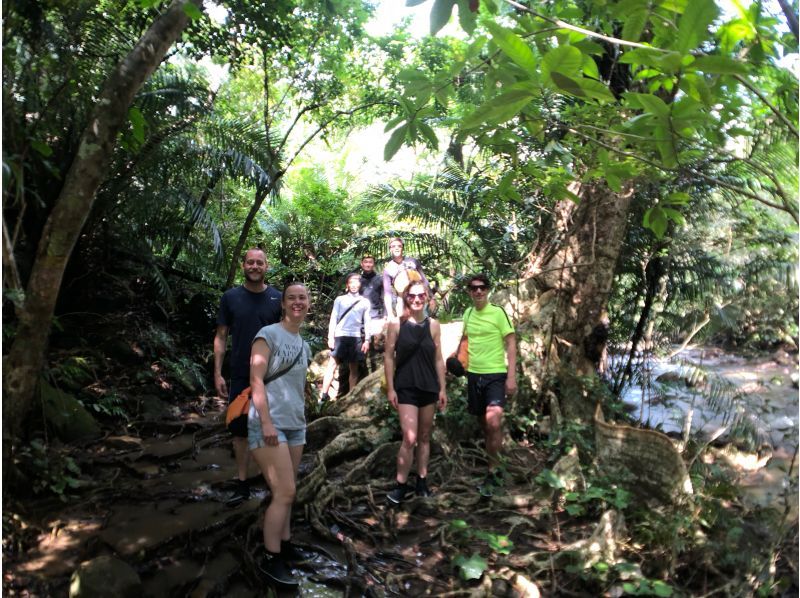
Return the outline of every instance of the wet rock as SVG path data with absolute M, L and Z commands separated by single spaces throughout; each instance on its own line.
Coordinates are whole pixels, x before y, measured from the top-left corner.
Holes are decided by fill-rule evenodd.
M 791 355 L 784 350 L 780 349 L 774 353 L 772 357 L 775 362 L 781 365 L 793 365 L 797 363 L 797 358 Z
M 170 405 L 163 401 L 157 396 L 149 394 L 145 394 L 137 397 L 138 407 L 138 411 L 142 419 L 146 421 L 158 421 L 172 417 L 172 410 Z
M 656 382 L 665 383 L 683 383 L 683 377 L 676 371 L 672 371 L 670 372 L 666 372 L 660 375 L 656 378 Z
M 117 336 L 115 336 L 103 344 L 103 352 L 110 360 L 125 364 L 141 364 L 144 357 L 143 351 L 129 342 Z
M 45 419 L 49 427 L 61 440 L 72 441 L 96 438 L 101 435 L 100 427 L 92 416 L 75 397 L 51 386 L 45 382 L 41 382 L 40 389 L 40 394 L 42 401 Z
M 122 560 L 112 556 L 101 556 L 84 563 L 73 573 L 70 584 L 70 598 L 137 598 L 142 595 L 142 586 L 140 578 L 134 569 Z

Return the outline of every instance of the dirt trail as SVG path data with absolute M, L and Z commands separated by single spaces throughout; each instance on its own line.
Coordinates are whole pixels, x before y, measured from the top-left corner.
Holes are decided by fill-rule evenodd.
M 38 536 L 35 548 L 5 561 L 6 589 L 27 589 L 32 596 L 66 595 L 70 576 L 80 563 L 103 554 L 115 554 L 138 571 L 147 596 L 263 596 L 267 587 L 256 571 L 252 556 L 261 542 L 261 522 L 268 491 L 255 470 L 251 471 L 251 499 L 233 510 L 223 503 L 230 493 L 234 464 L 219 410 L 199 415 L 186 406 L 181 419 L 147 423 L 139 436 L 110 436 L 85 450 L 78 458 L 91 469 L 96 486 L 73 505 L 49 501 L 28 504 L 23 517 L 48 533 Z M 388 475 L 370 481 L 370 491 L 352 494 L 357 500 L 333 500 L 324 515 L 327 522 L 334 522 L 322 537 L 301 508 L 295 511 L 294 540 L 312 553 L 313 559 L 296 570 L 303 578 L 300 596 L 340 596 L 349 583 L 352 595 L 407 595 L 431 590 L 437 594 L 453 590 L 458 584 L 451 562 L 456 544 L 468 552 L 472 543 L 486 544 L 465 532 L 454 538 L 449 522 L 462 519 L 469 530 L 495 529 L 502 535 L 516 526 L 521 530 L 517 542 L 543 549 L 548 540 L 536 540 L 537 521 L 530 518 L 534 506 L 527 476 L 509 480 L 506 492 L 492 503 L 481 500 L 474 488 L 483 470 L 481 451 L 475 447 L 459 449 L 460 454 L 444 454 L 440 443 L 434 442 L 430 480 L 437 495 L 432 499 L 413 499 L 398 509 L 388 509 L 383 496 L 392 483 Z M 536 470 L 539 459 L 532 450 L 518 449 L 513 457 L 524 470 Z M 329 466 L 328 479 L 343 480 L 353 467 L 347 460 Z M 301 466 L 301 480 L 311 470 L 317 457 L 309 449 Z M 376 466 L 393 465 L 394 452 L 387 451 L 388 462 Z M 526 524 L 501 521 L 525 516 Z

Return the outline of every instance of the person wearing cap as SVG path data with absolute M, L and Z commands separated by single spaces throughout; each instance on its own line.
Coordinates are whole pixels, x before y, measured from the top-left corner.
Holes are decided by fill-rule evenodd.
M 404 256 L 404 241 L 397 236 L 389 240 L 389 248 L 391 259 L 386 264 L 383 271 L 383 288 L 384 304 L 387 318 L 389 323 L 398 322 L 403 313 L 404 307 L 400 296 L 410 283 L 418 281 L 422 282 L 430 299 L 432 299 L 429 283 L 422 268 L 420 261 L 416 258 Z M 430 310 L 435 306 L 432 300 L 429 305 Z

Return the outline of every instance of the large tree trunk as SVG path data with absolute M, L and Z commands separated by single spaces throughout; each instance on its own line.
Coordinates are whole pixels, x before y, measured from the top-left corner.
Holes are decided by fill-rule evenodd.
M 574 190 L 580 198 L 580 203 L 564 201 L 557 208 L 559 220 L 557 225 L 563 238 L 559 249 L 543 267 L 543 272 L 536 278 L 542 288 L 555 290 L 559 305 L 553 315 L 548 361 L 560 384 L 560 409 L 565 417 L 591 421 L 594 411 L 594 404 L 579 399 L 587 392 L 581 388 L 580 378 L 594 375 L 602 363 L 605 353 L 609 325 L 607 307 L 619 255 L 625 235 L 628 212 L 633 192 L 633 185 L 628 186 L 620 193 L 615 193 L 602 184 L 594 183 L 578 187 Z
M 202 8 L 202 0 L 173 0 L 168 9 L 163 12 L 108 78 L 81 138 L 77 153 L 66 175 L 62 189 L 43 230 L 32 271 L 27 285 L 24 303 L 18 314 L 19 325 L 5 364 L 3 383 L 5 394 L 3 404 L 4 426 L 4 443 L 19 435 L 26 415 L 32 404 L 36 386 L 44 361 L 51 323 L 65 268 L 80 233 L 90 212 L 98 188 L 106 175 L 119 132 L 127 120 L 128 111 L 135 95 L 163 59 L 166 53 L 187 25 L 189 18 L 183 7 L 190 2 Z

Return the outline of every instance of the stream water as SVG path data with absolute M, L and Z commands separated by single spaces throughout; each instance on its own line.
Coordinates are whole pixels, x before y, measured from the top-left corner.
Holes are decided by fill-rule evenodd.
M 778 363 L 773 358 L 750 359 L 724 353 L 716 349 L 695 348 L 683 352 L 673 359 L 652 359 L 647 365 L 639 381 L 628 386 L 622 397 L 624 404 L 641 423 L 669 434 L 680 434 L 690 425 L 692 433 L 705 440 L 724 439 L 738 421 L 751 428 L 757 445 L 768 445 L 775 449 L 792 450 L 797 443 L 798 433 L 798 390 L 793 384 L 791 376 L 797 371 L 797 363 Z
M 657 359 L 646 365 L 638 382 L 629 386 L 621 397 L 626 409 L 643 424 L 662 431 L 674 437 L 683 437 L 688 429 L 693 438 L 713 445 L 706 458 L 721 460 L 739 474 L 738 483 L 744 491 L 743 499 L 749 506 L 787 508 L 791 517 L 796 519 L 798 511 L 798 466 L 796 455 L 798 444 L 798 390 L 793 380 L 797 379 L 797 358 L 781 352 L 772 357 L 750 359 L 725 353 L 715 348 L 691 348 L 671 360 Z

